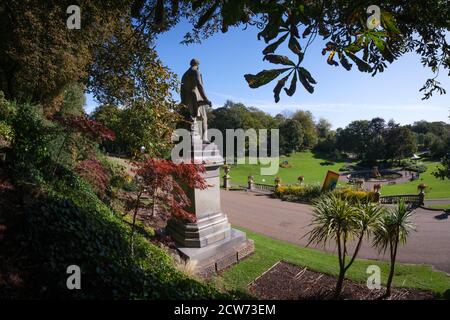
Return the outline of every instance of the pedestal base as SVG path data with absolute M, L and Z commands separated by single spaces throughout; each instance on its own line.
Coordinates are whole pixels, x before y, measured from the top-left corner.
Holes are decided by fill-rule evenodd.
M 230 236 L 213 244 L 200 248 L 176 247 L 184 259 L 191 261 L 195 263 L 195 273 L 204 278 L 210 277 L 238 262 L 249 255 L 254 252 L 254 244 L 253 240 L 247 239 L 245 233 L 235 229 L 231 229 Z

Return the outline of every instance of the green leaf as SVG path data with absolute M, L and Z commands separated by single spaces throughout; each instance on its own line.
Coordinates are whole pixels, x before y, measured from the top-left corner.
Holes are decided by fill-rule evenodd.
M 258 34 L 258 39 L 259 41 L 261 37 L 263 37 L 266 43 L 267 43 L 277 37 L 278 33 L 279 35 L 281 25 L 283 20 L 282 19 L 283 11 L 281 10 L 271 12 L 268 16 L 268 21 L 265 28 L 260 32 Z
M 371 72 L 372 70 L 371 66 L 366 62 L 357 57 L 357 56 L 350 52 L 346 52 L 347 56 L 357 65 L 359 71 L 364 72 Z
M 396 35 L 400 35 L 401 32 L 400 31 L 397 26 L 397 24 L 393 15 L 390 13 L 386 11 L 382 11 L 381 14 L 381 22 L 384 28 L 390 33 L 392 33 Z
M 279 46 L 282 42 L 284 42 L 289 34 L 290 33 L 286 33 L 285 35 L 281 37 L 275 42 L 271 44 L 264 49 L 262 53 L 265 55 L 272 53 L 276 52 L 275 51 Z
M 339 55 L 340 62 L 343 67 L 348 71 L 350 71 L 352 67 L 352 65 L 348 60 L 343 53 L 340 52 Z
M 385 44 L 384 40 L 383 40 L 378 37 L 374 35 L 370 35 L 370 37 L 373 42 L 380 52 L 384 51 L 385 49 Z
M 158 0 L 155 7 L 155 20 L 154 20 L 156 25 L 162 25 L 165 19 L 164 0 Z
M 294 72 L 294 75 L 291 81 L 290 87 L 288 89 L 284 88 L 285 91 L 288 96 L 293 96 L 296 90 L 297 78 L 297 72 Z
M 219 5 L 219 1 L 216 1 L 199 19 L 196 25 L 195 26 L 196 29 L 199 29 L 203 27 L 206 22 L 210 19 L 218 7 Z
M 176 16 L 178 14 L 179 6 L 179 0 L 172 0 L 171 3 L 171 14 L 172 16 Z
M 288 46 L 291 51 L 296 54 L 299 55 L 301 54 L 301 51 L 302 49 L 299 42 L 298 41 L 295 37 L 291 36 L 289 42 Z
M 245 11 L 245 1 L 243 0 L 240 0 L 236 1 L 222 1 L 222 7 L 221 12 L 223 23 L 227 25 L 234 25 L 238 23 L 243 20 L 244 16 L 246 16 Z
M 281 74 L 291 69 L 292 68 L 281 68 L 283 69 L 278 69 L 264 70 L 255 75 L 249 74 L 245 74 L 244 77 L 247 82 L 248 83 L 250 88 L 257 88 L 266 84 L 273 80 Z
M 197 1 L 193 1 L 192 4 L 192 10 L 196 10 L 200 8 L 205 2 L 205 0 L 195 0 Z
M 300 74 L 298 75 L 303 75 L 308 81 L 309 82 L 313 84 L 316 84 L 317 82 L 315 80 L 311 75 L 309 71 L 302 67 L 299 68 L 299 72 Z
M 314 87 L 312 87 L 305 76 L 305 74 L 301 72 L 299 72 L 299 79 L 302 84 L 307 91 L 312 94 L 314 91 Z
M 290 75 L 289 73 L 288 75 L 279 80 L 273 91 L 274 93 L 275 102 L 278 103 L 280 99 L 280 95 L 279 97 L 282 88 L 283 88 Z
M 288 65 L 295 66 L 295 63 L 290 60 L 287 56 L 271 54 L 267 54 L 269 55 L 264 56 L 263 60 L 266 60 L 270 62 L 270 63 L 277 64 Z

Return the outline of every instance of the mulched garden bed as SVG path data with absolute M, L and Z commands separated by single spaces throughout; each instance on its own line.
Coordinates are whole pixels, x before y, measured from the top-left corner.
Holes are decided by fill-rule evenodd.
M 337 280 L 335 277 L 322 273 L 313 271 L 282 261 L 280 261 L 249 285 L 249 291 L 258 298 L 265 299 L 288 300 L 326 300 L 333 299 L 334 291 Z M 371 300 L 378 299 L 384 294 L 385 290 L 383 287 L 379 290 L 371 290 L 364 284 L 354 282 L 349 280 L 345 280 L 343 290 L 341 295 L 341 299 L 356 300 Z M 430 292 L 413 289 L 397 288 L 392 288 L 390 300 L 429 300 L 434 298 L 434 294 Z

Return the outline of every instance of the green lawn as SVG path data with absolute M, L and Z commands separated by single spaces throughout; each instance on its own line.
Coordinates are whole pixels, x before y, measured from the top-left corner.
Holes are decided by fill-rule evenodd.
M 232 183 L 246 185 L 247 183 L 247 177 L 251 174 L 254 178 L 254 182 L 261 183 L 273 184 L 276 176 L 278 176 L 282 179 L 282 183 L 297 183 L 298 176 L 303 175 L 305 178 L 304 183 L 308 184 L 315 183 L 322 184 L 325 178 L 326 172 L 329 170 L 338 171 L 346 162 L 342 161 L 338 162 L 331 162 L 310 152 L 300 152 L 292 154 L 290 157 L 281 156 L 279 160 L 280 164 L 286 159 L 292 167 L 288 168 L 279 168 L 277 175 L 267 176 L 260 176 L 260 165 L 246 164 L 233 164 L 230 172 Z
M 445 180 L 438 179 L 431 174 L 439 163 L 438 162 L 422 161 L 428 168 L 425 173 L 420 174 L 420 179 L 412 182 L 403 183 L 398 185 L 384 186 L 381 191 L 382 195 L 409 194 L 413 194 L 418 193 L 417 186 L 422 182 L 428 185 L 429 189 L 426 192 L 426 199 L 450 198 L 450 180 L 447 179 Z
M 303 175 L 305 178 L 304 183 L 308 184 L 317 183 L 322 184 L 328 170 L 332 170 L 338 172 L 343 165 L 350 164 L 343 161 L 331 162 L 322 157 L 311 152 L 299 152 L 287 157 L 280 157 L 280 164 L 286 159 L 292 167 L 288 168 L 279 168 L 277 175 L 267 176 L 260 176 L 260 166 L 253 164 L 233 164 L 230 173 L 232 184 L 238 184 L 246 186 L 248 175 L 253 175 L 255 182 L 259 183 L 274 184 L 275 177 L 278 176 L 282 179 L 282 184 L 287 184 L 296 183 L 298 176 Z M 441 180 L 434 177 L 431 173 L 439 163 L 437 162 L 424 161 L 423 163 L 428 166 L 428 170 L 420 175 L 420 179 L 415 181 L 389 186 L 383 186 L 382 191 L 382 195 L 408 194 L 417 194 L 417 185 L 422 182 L 426 183 L 430 187 L 426 194 L 426 199 L 450 198 L 450 180 Z
M 278 240 L 240 228 L 247 233 L 248 238 L 255 240 L 255 252 L 253 255 L 227 270 L 220 276 L 215 278 L 214 281 L 217 285 L 227 289 L 234 289 L 246 291 L 247 285 L 279 260 L 284 260 L 301 266 L 305 266 L 313 270 L 333 275 L 337 275 L 338 271 L 338 265 L 337 256 L 314 249 L 306 248 Z M 416 288 L 434 291 L 441 297 L 449 298 L 450 292 L 450 276 L 443 272 L 433 271 L 431 267 L 427 265 L 417 265 L 397 264 L 394 279 L 394 286 Z M 347 273 L 347 278 L 360 282 L 366 283 L 367 277 L 366 270 L 369 265 L 378 265 L 382 271 L 382 282 L 385 283 L 388 273 L 389 263 L 371 260 L 362 260 L 357 259 Z
M 445 209 L 450 210 L 450 204 L 443 204 L 439 205 L 433 205 L 427 206 L 428 208 L 435 209 Z

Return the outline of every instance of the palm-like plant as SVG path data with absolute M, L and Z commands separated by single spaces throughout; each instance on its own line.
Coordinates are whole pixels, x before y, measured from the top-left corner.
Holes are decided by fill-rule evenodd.
M 390 271 L 386 287 L 386 291 L 385 295 L 386 297 L 390 296 L 392 282 L 394 274 L 397 252 L 399 244 L 405 244 L 410 231 L 415 229 L 411 219 L 413 212 L 405 204 L 404 202 L 399 202 L 395 208 L 390 210 L 387 210 L 385 214 L 381 217 L 380 222 L 374 231 L 373 244 L 380 252 L 386 252 L 389 248 L 390 258 Z
M 359 251 L 364 235 L 370 233 L 377 221 L 382 211 L 379 207 L 373 204 L 363 204 L 353 205 L 348 201 L 337 195 L 332 194 L 323 197 L 315 204 L 312 223 L 313 229 L 308 233 L 309 237 L 308 245 L 312 243 L 321 243 L 325 245 L 329 240 L 334 240 L 337 246 L 339 263 L 339 276 L 335 291 L 335 297 L 339 296 L 342 290 L 345 275 L 347 271 L 353 263 Z M 357 245 L 349 261 L 346 261 L 348 250 L 348 242 L 353 239 L 357 239 Z

